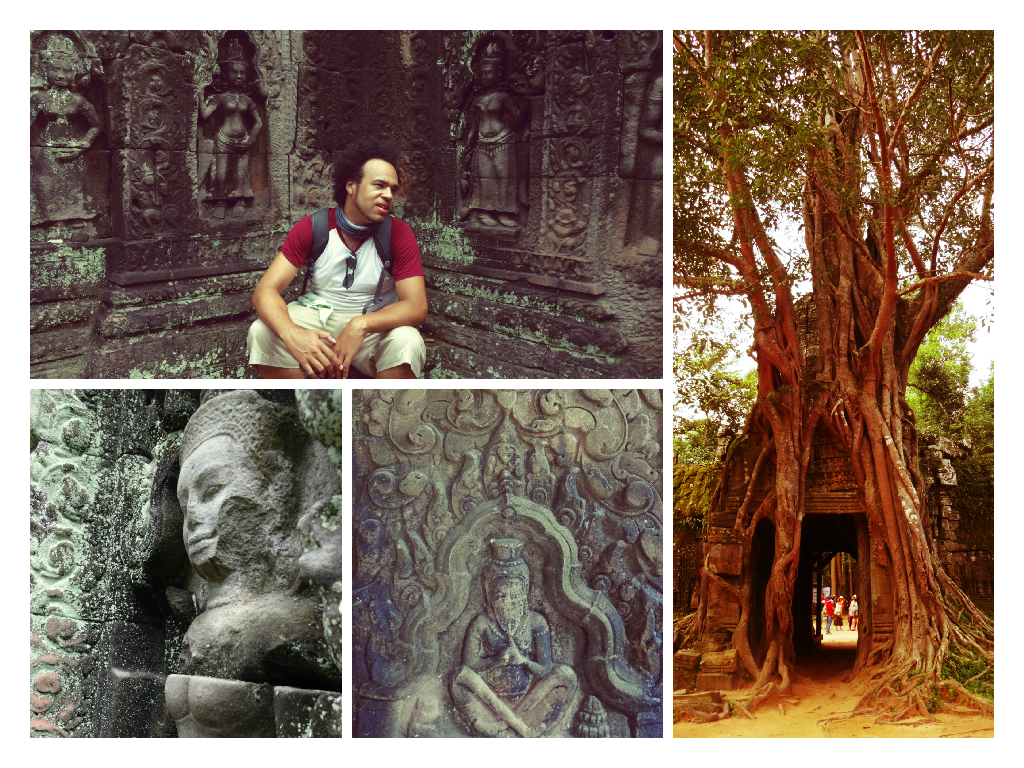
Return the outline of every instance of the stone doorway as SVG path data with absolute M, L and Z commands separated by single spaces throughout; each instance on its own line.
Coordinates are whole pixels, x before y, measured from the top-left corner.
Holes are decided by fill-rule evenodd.
M 827 655 L 832 666 L 838 669 L 852 668 L 861 649 L 866 650 L 866 637 L 862 631 L 857 633 L 855 642 L 851 642 L 847 633 L 848 619 L 844 617 L 844 625 L 841 636 L 834 626 L 831 632 L 838 637 L 826 636 L 822 613 L 823 576 L 842 553 L 848 554 L 858 563 L 867 562 L 868 542 L 867 527 L 864 513 L 830 512 L 808 514 L 804 518 L 801 539 L 800 561 L 793 604 L 794 633 L 793 638 L 798 662 Z M 855 568 L 851 591 L 859 596 L 860 627 L 868 626 L 866 616 L 869 612 L 869 601 L 863 588 L 862 568 Z M 851 595 L 844 595 L 848 602 Z

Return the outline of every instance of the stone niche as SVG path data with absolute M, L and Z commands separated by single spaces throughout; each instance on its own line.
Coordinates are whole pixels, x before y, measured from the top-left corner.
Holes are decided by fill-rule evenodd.
M 114 31 L 43 31 L 31 33 L 31 376 L 38 378 L 242 378 L 256 375 L 246 362 L 245 338 L 254 316 L 250 294 L 295 221 L 335 202 L 331 174 L 335 152 L 356 138 L 378 131 L 399 144 L 403 155 L 395 214 L 411 223 L 421 245 L 431 311 L 422 329 L 428 341 L 427 376 L 437 378 L 658 378 L 662 371 L 662 32 L 340 31 Z M 369 50 L 390 63 L 383 69 L 359 52 Z
M 30 584 L 31 593 L 30 728 L 33 736 L 122 737 L 202 737 L 225 736 L 329 737 L 341 735 L 341 421 L 340 392 L 152 390 L 41 390 L 32 392 Z
M 352 667 L 354 735 L 364 737 L 488 736 L 660 737 L 662 729 L 662 504 L 661 393 L 657 390 L 356 390 L 353 394 L 354 423 L 354 561 Z

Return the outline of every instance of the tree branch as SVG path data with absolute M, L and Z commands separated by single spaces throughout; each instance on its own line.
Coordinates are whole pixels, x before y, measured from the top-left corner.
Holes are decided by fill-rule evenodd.
M 902 296 L 912 292 L 928 284 L 956 278 L 961 279 L 965 277 L 975 280 L 994 281 L 994 277 L 972 272 L 960 271 L 946 274 L 929 277 L 915 283 L 909 287 L 899 291 L 897 295 Z
M 948 223 L 953 207 L 959 200 L 964 195 L 984 179 L 990 173 L 994 170 L 994 160 L 990 160 L 986 169 L 972 179 L 965 183 L 952 199 L 945 206 L 943 218 L 936 230 L 933 240 L 932 255 L 932 268 L 934 271 L 940 244 L 941 235 Z
M 930 77 L 941 53 L 944 47 L 945 41 L 949 33 L 944 33 L 936 47 L 922 77 L 917 84 L 904 106 L 890 139 L 889 148 L 889 152 L 892 153 L 901 134 L 905 124 L 905 120 L 909 109 L 917 99 L 922 91 L 925 84 Z

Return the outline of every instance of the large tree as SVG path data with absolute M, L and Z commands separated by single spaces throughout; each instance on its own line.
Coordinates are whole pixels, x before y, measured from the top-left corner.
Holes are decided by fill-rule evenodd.
M 923 340 L 972 280 L 991 279 L 994 255 L 993 33 L 989 32 L 679 32 L 675 34 L 674 123 L 674 271 L 679 309 L 699 315 L 715 296 L 740 296 L 747 302 L 754 329 L 750 353 L 757 363 L 758 397 L 744 429 L 760 446 L 734 530 L 749 544 L 758 521 L 768 518 L 775 526 L 775 555 L 763 605 L 769 650 L 759 664 L 739 627 L 732 640 L 746 669 L 755 675 L 751 705 L 789 687 L 795 659 L 792 610 L 812 436 L 823 430 L 846 446 L 863 499 L 869 532 L 891 574 L 895 628 L 886 646 L 859 655 L 855 675 L 867 685 L 858 709 L 875 708 L 898 717 L 928 711 L 941 695 L 949 706 L 984 705 L 942 670 L 950 658 L 972 657 L 993 664 L 994 627 L 938 565 L 927 529 L 914 414 L 905 401 L 909 369 Z M 809 349 L 801 350 L 800 317 L 815 317 Z M 815 313 L 794 300 L 795 284 L 808 286 Z M 743 592 L 740 623 L 743 627 L 755 602 Z M 754 491 L 760 476 L 774 480 L 763 500 Z M 712 504 L 725 502 L 721 486 Z

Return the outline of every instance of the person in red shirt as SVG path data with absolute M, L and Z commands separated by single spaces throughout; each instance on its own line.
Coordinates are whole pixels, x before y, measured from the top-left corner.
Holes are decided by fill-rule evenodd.
M 826 619 L 826 634 L 830 634 L 831 627 L 834 619 L 835 605 L 833 597 L 830 596 L 825 599 Z
M 363 305 L 375 295 L 383 267 L 371 234 L 390 213 L 398 181 L 399 150 L 382 139 L 369 138 L 353 143 L 335 158 L 334 185 L 341 204 L 329 213 L 329 240 L 326 248 L 315 262 L 307 294 L 287 305 L 281 295 L 307 260 L 313 239 L 311 215 L 294 224 L 277 256 L 259 282 L 253 294 L 253 304 L 259 317 L 250 329 L 248 338 L 249 362 L 256 365 L 262 378 L 348 378 L 351 366 L 374 378 L 419 378 L 425 359 L 425 345 L 415 326 L 423 322 L 428 311 L 424 276 L 418 245 L 410 227 L 400 219 L 392 219 L 391 245 L 394 265 L 381 286 L 385 307 L 363 314 Z

